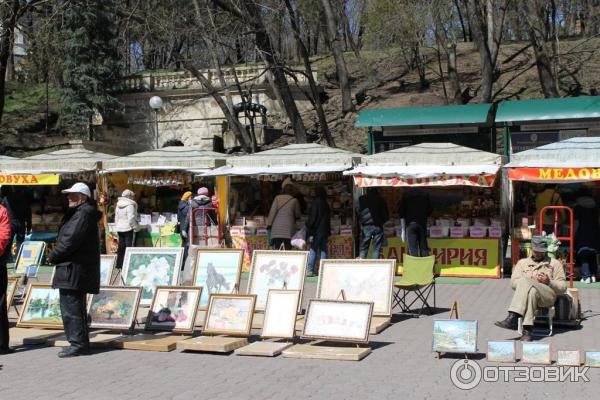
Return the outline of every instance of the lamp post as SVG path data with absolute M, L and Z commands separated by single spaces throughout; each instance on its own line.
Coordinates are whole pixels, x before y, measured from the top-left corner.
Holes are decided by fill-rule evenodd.
M 154 110 L 155 118 L 155 134 L 156 144 L 155 146 L 158 150 L 159 146 L 159 139 L 158 118 L 158 113 L 161 108 L 163 104 L 163 100 L 158 96 L 154 96 L 150 98 L 149 103 L 150 107 Z

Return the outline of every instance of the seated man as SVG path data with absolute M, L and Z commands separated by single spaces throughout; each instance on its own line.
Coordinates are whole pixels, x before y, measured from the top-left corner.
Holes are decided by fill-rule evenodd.
M 511 278 L 511 285 L 515 292 L 509 308 L 508 315 L 503 321 L 497 321 L 494 325 L 507 329 L 516 330 L 518 326 L 518 318 L 523 317 L 523 335 L 520 340 L 527 341 L 533 340 L 531 334 L 535 313 L 538 308 L 553 306 L 558 295 L 566 291 L 565 273 L 562 263 L 555 259 L 551 259 L 546 255 L 547 247 L 546 237 L 534 236 L 531 241 L 532 253 L 530 257 L 519 260 L 513 270 Z

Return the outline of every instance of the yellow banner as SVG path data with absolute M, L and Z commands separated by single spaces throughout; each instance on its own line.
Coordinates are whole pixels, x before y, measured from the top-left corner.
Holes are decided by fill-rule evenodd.
M 455 277 L 477 277 L 500 278 L 500 240 L 492 238 L 477 239 L 473 238 L 454 239 L 448 238 L 429 238 L 428 242 L 431 253 L 436 256 L 435 270 L 440 276 Z M 402 273 L 403 256 L 407 251 L 405 243 L 397 237 L 388 238 L 388 245 L 382 248 L 382 258 L 397 259 L 398 273 Z
M 0 173 L 0 185 L 58 185 L 60 174 L 6 174 Z

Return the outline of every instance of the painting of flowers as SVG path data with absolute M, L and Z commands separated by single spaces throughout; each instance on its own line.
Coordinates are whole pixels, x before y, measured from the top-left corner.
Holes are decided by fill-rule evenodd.
M 7 309 L 9 309 L 12 302 L 12 299 L 17 288 L 17 278 L 8 278 L 6 296 L 6 303 Z
M 522 356 L 521 360 L 523 363 L 534 364 L 551 364 L 550 343 L 528 343 L 524 342 L 522 345 Z
M 306 317 L 303 331 L 302 338 L 349 342 L 364 343 L 368 342 L 369 336 L 370 324 L 372 316 L 373 306 L 373 302 L 336 301 L 332 300 L 310 300 L 306 313 Z
M 465 320 L 449 319 L 447 320 L 434 320 L 433 331 L 433 351 L 443 353 L 473 353 L 477 351 L 477 320 Z
M 277 289 L 298 290 L 302 293 L 304 282 L 308 252 L 304 251 L 281 251 L 255 250 L 253 254 L 248 286 L 248 293 L 257 295 L 256 306 L 256 310 L 265 310 L 268 293 L 269 289 Z
M 100 286 L 106 286 L 110 285 L 113 269 L 116 259 L 116 255 L 101 255 L 100 272 Z
M 199 305 L 201 309 L 207 309 L 209 294 L 232 293 L 239 285 L 244 251 L 240 249 L 199 249 L 196 259 L 194 277 L 193 281 L 195 286 L 203 287 L 203 289 Z
M 374 303 L 373 315 L 380 316 L 391 316 L 392 291 L 395 268 L 395 260 L 335 260 L 327 259 L 321 261 L 320 271 L 316 297 L 320 299 L 338 299 L 340 292 L 344 290 L 346 300 L 372 302 Z
M 128 330 L 132 328 L 134 324 L 141 293 L 141 288 L 123 287 L 101 287 L 99 293 L 91 295 L 88 307 L 89 318 L 91 322 L 90 327 L 94 328 L 124 330 Z
M 209 298 L 209 304 L 205 319 L 203 333 L 208 334 L 222 334 L 236 336 L 246 336 L 250 335 L 255 307 L 256 295 L 239 295 L 217 294 L 211 294 Z
M 138 286 L 142 287 L 142 293 L 140 303 L 142 305 L 149 305 L 152 300 L 155 287 L 162 285 L 177 285 L 182 260 L 183 248 L 154 248 L 128 247 L 125 253 L 122 276 L 126 286 Z
M 155 294 L 149 312 L 146 322 L 146 330 L 153 330 L 170 331 L 181 333 L 189 333 L 193 332 L 199 300 L 202 291 L 202 287 L 161 286 L 156 288 Z
M 29 286 L 26 297 L 17 325 L 19 327 L 41 327 L 58 329 L 62 329 L 62 321 L 59 298 L 59 290 L 52 288 L 50 284 L 34 283 Z
M 487 360 L 491 362 L 515 362 L 516 358 L 516 345 L 515 341 L 488 341 L 487 346 L 488 347 L 487 354 Z

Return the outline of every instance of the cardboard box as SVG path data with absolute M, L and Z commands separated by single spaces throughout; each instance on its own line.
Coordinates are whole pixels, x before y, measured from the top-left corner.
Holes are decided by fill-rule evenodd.
M 450 227 L 450 237 L 455 238 L 463 238 L 465 235 L 465 229 L 467 228 L 464 228 L 461 226 L 457 227 Z
M 481 238 L 486 237 L 487 231 L 487 227 L 475 226 L 471 226 L 469 229 L 469 234 L 471 238 Z
M 501 238 L 502 236 L 502 227 L 492 226 L 488 228 L 488 236 L 492 238 Z
M 429 236 L 432 238 L 439 238 L 448 237 L 449 231 L 449 227 L 447 226 L 431 226 L 429 229 Z

